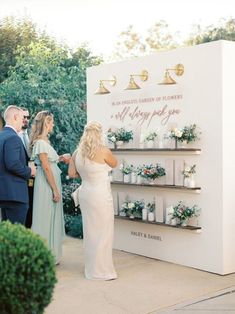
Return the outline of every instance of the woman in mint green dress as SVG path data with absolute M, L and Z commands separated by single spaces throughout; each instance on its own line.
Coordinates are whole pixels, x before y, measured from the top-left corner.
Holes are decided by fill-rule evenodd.
M 53 115 L 47 111 L 41 111 L 36 116 L 33 123 L 30 141 L 30 146 L 32 150 L 31 160 L 33 160 L 37 167 L 37 171 L 34 186 L 33 211 L 33 215 L 32 230 L 46 240 L 47 244 L 55 256 L 56 264 L 59 264 L 62 254 L 62 243 L 65 232 L 64 231 L 64 223 L 62 197 L 61 179 L 60 177 L 61 171 L 57 165 L 59 161 L 67 162 L 65 155 L 59 156 L 51 145 L 48 139 L 48 135 L 52 132 L 54 125 Z

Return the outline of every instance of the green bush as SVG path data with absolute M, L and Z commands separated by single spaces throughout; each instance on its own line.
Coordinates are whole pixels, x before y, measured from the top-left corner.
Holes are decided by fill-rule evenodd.
M 65 215 L 65 230 L 68 235 L 74 237 L 82 239 L 83 237 L 83 233 L 82 216 L 80 215 L 73 216 L 69 215 Z
M 0 314 L 40 314 L 44 312 L 44 308 L 50 303 L 56 279 L 55 270 L 55 261 L 52 253 L 40 237 L 21 225 L 8 222 L 1 222 L 0 225 Z

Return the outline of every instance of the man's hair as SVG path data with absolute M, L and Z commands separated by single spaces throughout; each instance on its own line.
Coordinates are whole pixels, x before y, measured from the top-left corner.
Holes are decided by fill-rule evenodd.
M 22 111 L 22 109 L 14 105 L 11 105 L 7 107 L 4 113 L 4 120 L 6 121 L 14 114 Z

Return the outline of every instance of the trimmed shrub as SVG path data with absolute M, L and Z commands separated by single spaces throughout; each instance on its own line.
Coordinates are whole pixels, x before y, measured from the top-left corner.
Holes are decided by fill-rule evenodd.
M 52 253 L 41 238 L 30 230 L 19 224 L 13 224 L 4 221 L 0 223 L 0 314 L 42 314 L 46 306 L 50 303 L 56 279 L 55 270 L 55 261 Z

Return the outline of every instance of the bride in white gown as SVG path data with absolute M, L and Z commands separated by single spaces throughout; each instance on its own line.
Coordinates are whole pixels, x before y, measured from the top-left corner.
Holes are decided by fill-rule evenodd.
M 117 161 L 110 150 L 103 145 L 102 136 L 102 127 L 100 123 L 96 122 L 91 122 L 86 125 L 78 147 L 74 153 L 70 163 L 68 173 L 70 177 L 81 177 L 82 183 L 79 189 L 79 201 L 82 214 L 84 239 L 85 261 L 85 275 L 87 279 L 102 280 L 107 280 L 116 279 L 117 275 L 113 266 L 112 253 L 114 218 L 114 213 L 113 202 L 108 174 L 109 169 L 117 166 Z

